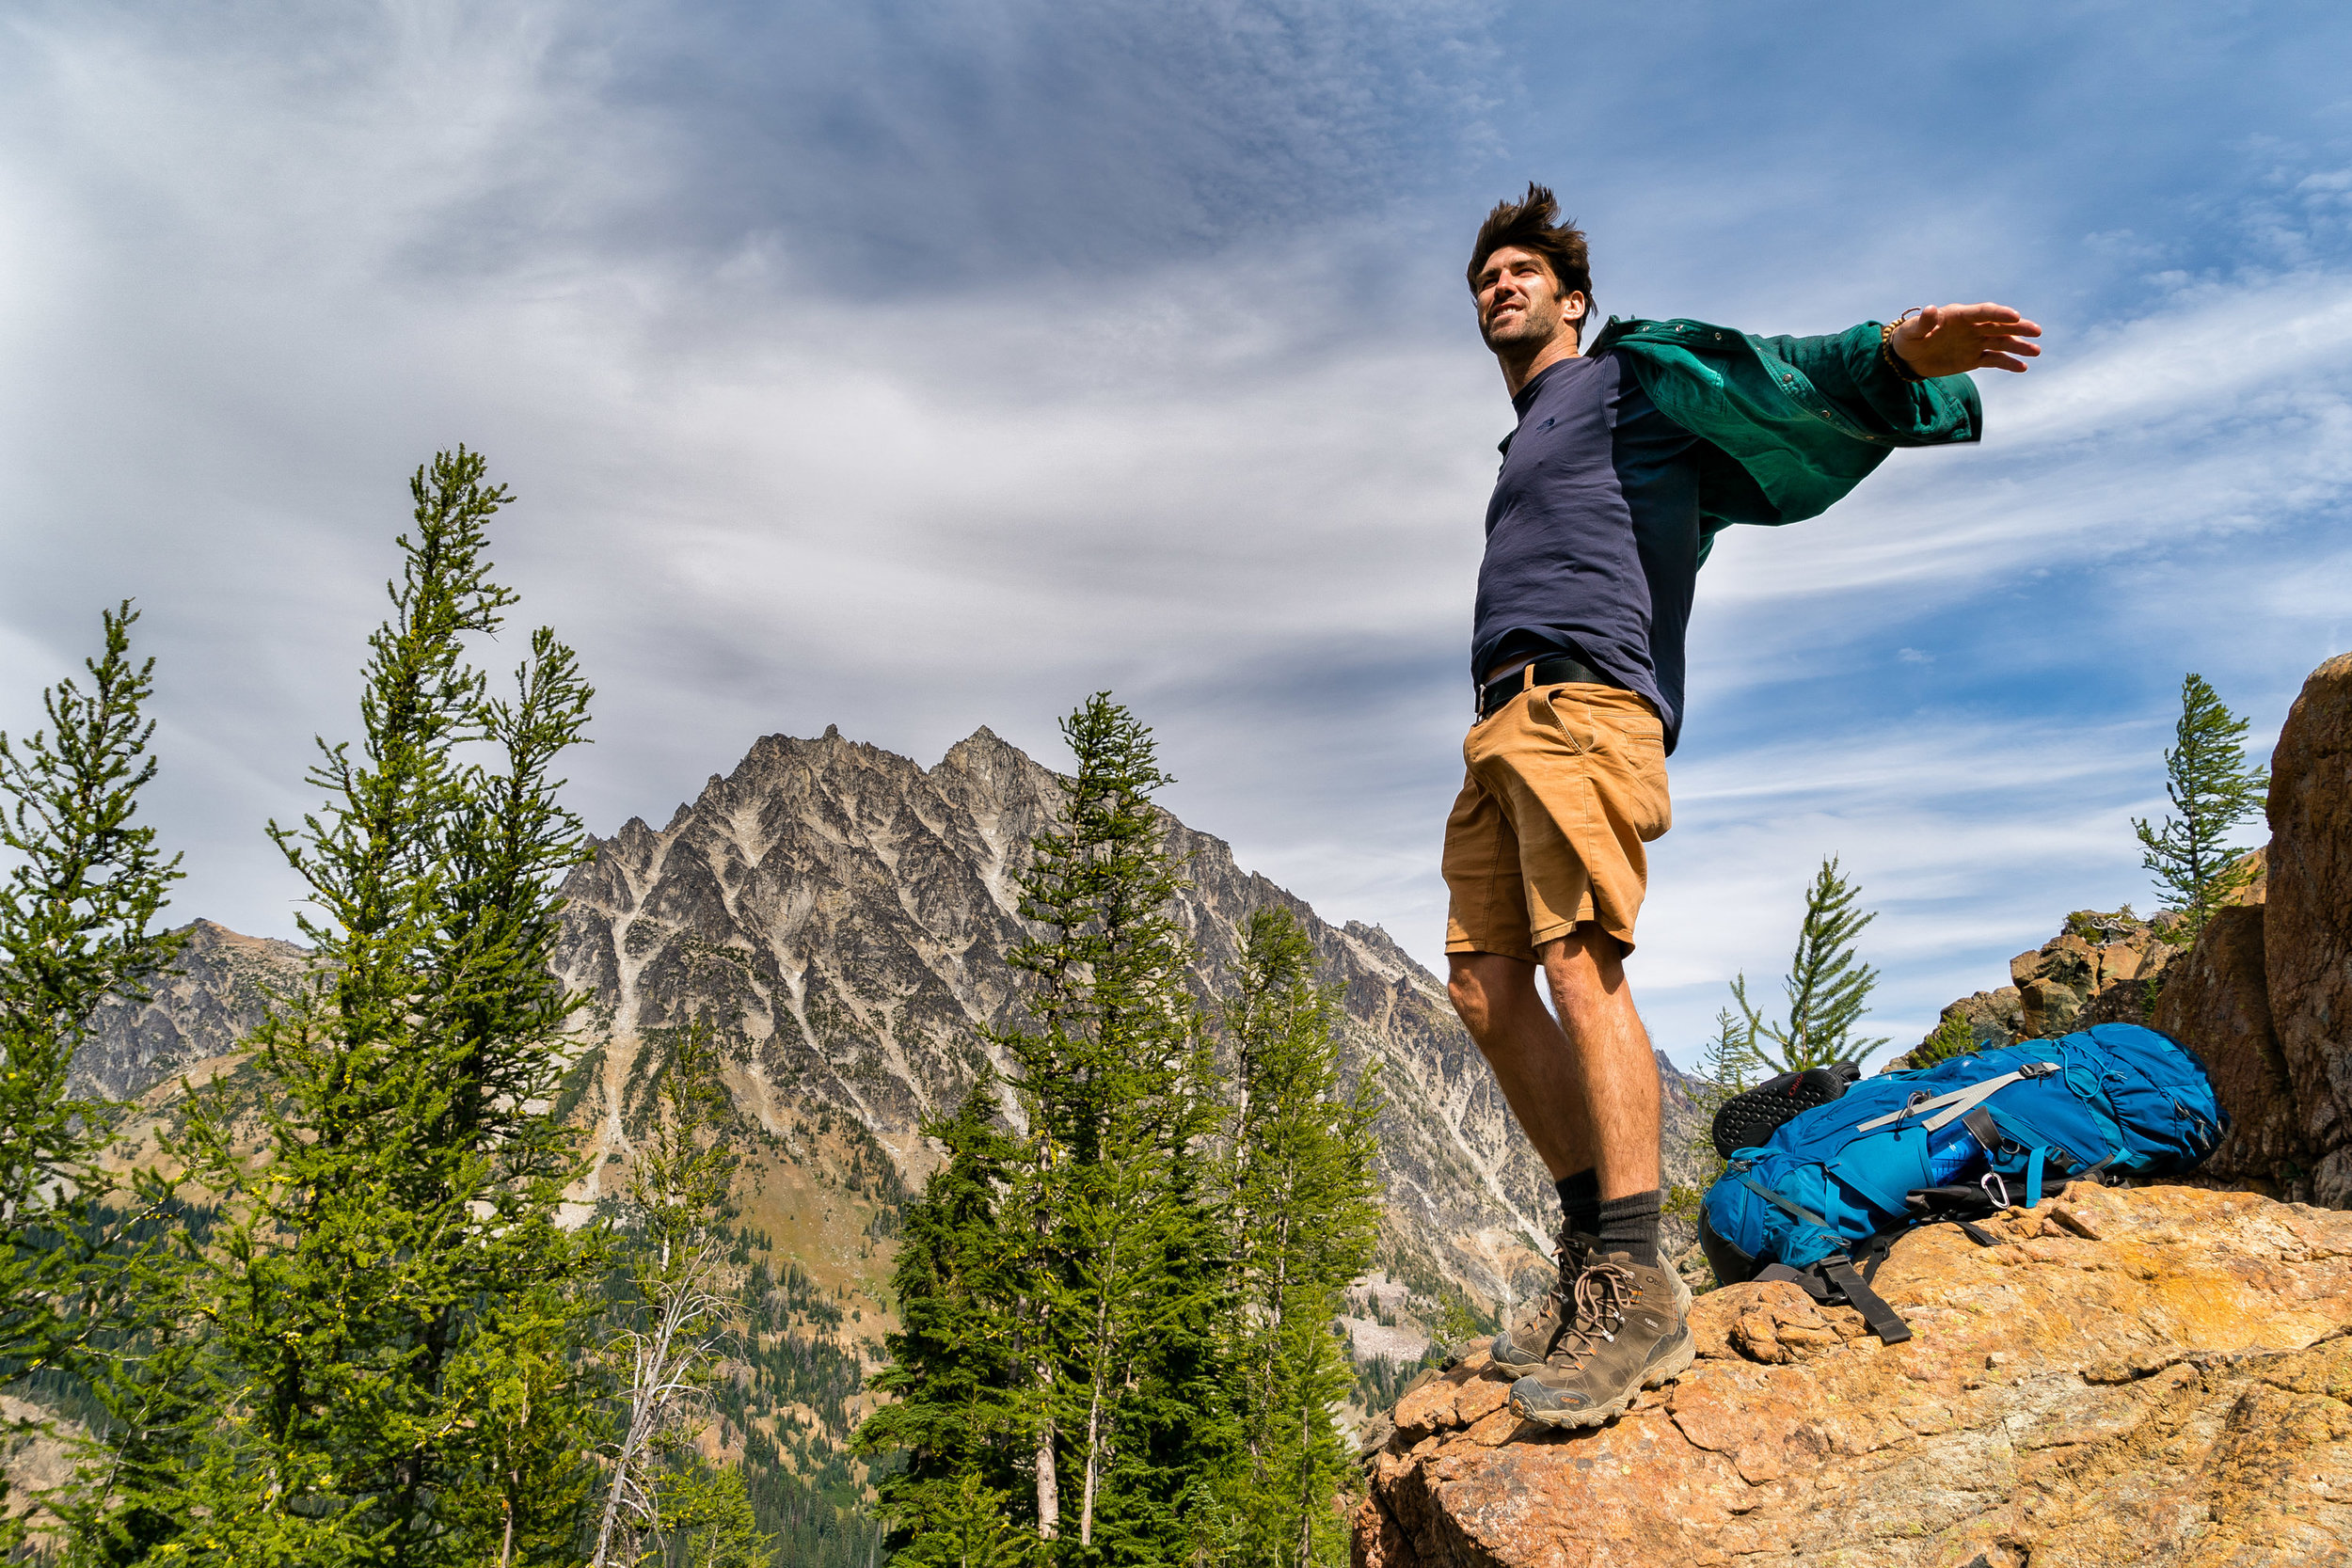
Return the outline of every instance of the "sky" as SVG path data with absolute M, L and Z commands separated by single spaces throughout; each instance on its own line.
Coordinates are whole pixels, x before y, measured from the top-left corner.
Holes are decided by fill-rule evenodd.
M 1700 579 L 1674 806 L 1629 969 L 1659 1045 L 1691 1063 L 1737 973 L 1772 993 L 1815 867 L 1835 854 L 1877 914 L 1861 949 L 1883 972 L 1868 1030 L 1906 1045 L 2078 909 L 2153 903 L 2130 821 L 2164 812 L 2162 758 L 2187 671 L 2212 681 L 2265 755 L 2305 674 L 2352 638 L 2352 10 L 2323 4 L 1411 4 L 1390 0 L 868 0 L 863 4 L 154 4 L 22 0 L 0 18 L 0 729 L 31 729 L 40 690 L 95 647 L 100 607 L 135 598 L 138 649 L 157 657 L 155 825 L 187 859 L 173 914 L 292 936 L 299 889 L 262 830 L 309 810 L 310 740 L 355 734 L 358 671 L 421 462 L 463 441 L 518 498 L 492 525 L 496 559 L 522 600 L 494 666 L 546 623 L 576 647 L 600 695 L 568 797 L 596 832 L 668 816 L 765 734 L 842 733 L 924 762 L 981 725 L 1056 763 L 1058 716 L 1105 688 L 1156 730 L 1176 813 L 1335 919 L 1378 923 L 1433 969 L 1442 964 L 1441 823 L 1461 777 L 1470 606 L 1507 397 L 1476 336 L 1461 267 L 1486 207 L 1540 179 L 1591 234 L 1598 309 L 1807 334 L 1952 299 L 2011 303 L 2043 325 L 2045 357 L 2025 377 L 1985 372 L 1982 445 L 1899 454 L 1823 518 L 1724 536 Z

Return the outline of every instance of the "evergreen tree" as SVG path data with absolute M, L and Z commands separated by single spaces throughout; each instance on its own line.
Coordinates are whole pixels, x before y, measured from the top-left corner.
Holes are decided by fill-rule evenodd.
M 1742 1022 L 1726 1009 L 1719 1009 L 1715 1035 L 1702 1047 L 1697 1074 L 1708 1084 L 1715 1106 L 1755 1085 L 1762 1061 L 1756 1042 L 1759 1027 L 1753 1022 Z
M 1218 1227 L 1201 1191 L 1200 1143 L 1216 1126 L 1198 1011 L 1184 984 L 1189 952 L 1172 908 L 1181 879 L 1151 795 L 1166 784 L 1148 729 L 1101 693 L 1061 725 L 1077 765 L 1055 829 L 1040 836 L 1020 909 L 1041 934 L 1014 948 L 1009 959 L 1030 977 L 1032 1028 L 997 1037 L 1018 1069 L 1012 1082 L 1026 1125 L 1000 1213 L 1011 1266 L 1012 1347 L 1028 1385 L 1015 1404 L 1025 1415 L 1038 1532 L 1047 1542 L 1073 1533 L 1078 1547 L 1109 1561 L 1166 1561 L 1183 1541 L 1182 1503 L 1195 1479 L 1216 1468 L 1230 1435 L 1216 1430 L 1216 1327 L 1221 1314 Z
M 1026 1395 L 1029 1370 L 1010 1355 L 1010 1285 L 996 1210 L 1016 1145 L 997 1129 L 1001 1109 L 993 1074 L 984 1069 L 953 1116 L 926 1128 L 927 1134 L 946 1146 L 946 1160 L 905 1211 L 891 1287 L 899 1306 L 900 1328 L 884 1338 L 888 1364 L 868 1386 L 894 1398 L 858 1426 L 853 1449 L 869 1457 L 902 1452 L 905 1465 L 883 1476 L 878 1486 L 879 1503 L 894 1528 L 890 1542 L 902 1561 L 953 1563 L 978 1551 L 975 1530 L 1005 1550 L 997 1537 L 1015 1529 L 1004 1509 L 1006 1495 L 1021 1484 L 1025 1459 L 1018 1401 Z
M 137 1270 L 119 1243 L 124 1226 L 103 1203 L 116 1185 L 99 1159 L 111 1138 L 112 1105 L 67 1092 L 70 1066 L 97 1006 L 109 996 L 139 996 L 143 981 L 170 958 L 177 939 L 151 928 L 179 863 L 159 854 L 153 830 L 135 822 L 139 795 L 157 770 L 146 749 L 154 726 L 141 712 L 151 692 L 153 660 L 131 663 L 128 632 L 138 617 L 126 602 L 102 616 L 102 653 L 85 663 L 89 689 L 66 679 L 42 693 L 48 726 L 15 743 L 0 734 L 0 840 L 15 862 L 0 880 L 0 1383 L 45 1372 L 87 1373 L 92 1335 L 120 1314 Z M 23 1540 L 24 1520 L 0 1516 L 0 1551 L 12 1555 Z
M 1227 1008 L 1226 1022 L 1237 1060 L 1240 1101 L 1232 1142 L 1229 1216 L 1237 1298 L 1230 1356 L 1248 1465 L 1238 1561 L 1292 1568 L 1343 1561 L 1348 1549 L 1336 1498 L 1353 1459 L 1329 1414 L 1350 1393 L 1355 1370 L 1328 1325 L 1343 1308 L 1344 1288 L 1373 1261 L 1378 1226 L 1373 1127 L 1380 1099 L 1369 1068 L 1353 1095 L 1342 1095 L 1335 1000 L 1311 977 L 1312 949 L 1290 911 L 1277 907 L 1256 911 L 1245 934 L 1238 992 Z
M 634 1231 L 623 1260 L 632 1314 L 612 1353 L 622 1370 L 624 1402 L 591 1559 L 592 1568 L 638 1561 L 643 1541 L 697 1529 L 708 1514 L 714 1539 L 732 1528 L 732 1508 L 741 1492 L 739 1475 L 731 1497 L 690 1465 L 681 1469 L 723 1332 L 727 1304 L 715 1293 L 723 1243 L 715 1222 L 729 1195 L 739 1159 L 720 1139 L 733 1107 L 721 1078 L 717 1029 L 707 1015 L 677 1030 L 654 1032 L 649 1043 L 666 1051 L 658 1087 L 660 1112 L 637 1152 L 628 1189 Z
M 1878 971 L 1860 962 L 1854 944 L 1856 937 L 1877 915 L 1853 910 L 1858 890 L 1840 874 L 1836 857 L 1825 860 L 1809 888 L 1797 944 L 1783 986 L 1789 1010 L 1785 1022 L 1767 1021 L 1748 1000 L 1742 974 L 1733 984 L 1733 992 L 1758 1057 L 1779 1071 L 1796 1071 L 1849 1059 L 1860 1061 L 1888 1042 L 1885 1038 L 1856 1038 L 1852 1029 L 1867 1012 L 1867 998 L 1877 983 Z
M 491 579 L 485 523 L 509 498 L 462 447 L 414 476 L 415 525 L 364 674 L 359 749 L 324 743 L 310 778 L 326 803 L 297 827 L 270 829 L 319 912 L 301 923 L 319 954 L 313 980 L 254 1034 L 248 1095 L 221 1083 L 197 1099 L 174 1151 L 226 1207 L 192 1313 L 208 1326 L 219 1418 L 168 1497 L 138 1500 L 188 1522 L 173 1551 L 181 1560 L 227 1563 L 513 1564 L 569 1559 L 580 1525 L 597 1417 L 578 1353 L 602 1264 L 599 1237 L 557 1225 L 560 1193 L 581 1167 L 571 1136 L 548 1110 L 564 1063 L 562 1031 L 581 999 L 564 992 L 548 969 L 559 923 L 554 879 L 585 856 L 580 823 L 558 804 L 553 765 L 581 736 L 589 695 L 568 647 L 536 631 L 511 701 L 491 697 L 466 642 L 496 632 L 516 595 Z
M 1756 1045 L 1757 1024 L 1735 1017 L 1729 1009 L 1719 1009 L 1715 1035 L 1702 1046 L 1697 1073 L 1700 1085 L 1694 1096 L 1699 1124 L 1686 1146 L 1701 1164 L 1703 1175 L 1695 1185 L 1674 1182 L 1666 1192 L 1664 1212 L 1696 1227 L 1706 1193 L 1722 1175 L 1726 1164 L 1714 1147 L 1711 1126 L 1714 1115 L 1732 1098 L 1756 1085 L 1765 1064 Z
M 1054 825 L 1038 837 L 1020 908 L 1033 933 L 1010 957 L 1029 979 L 1029 1028 L 992 1035 L 1015 1066 L 1010 1086 L 1023 1131 L 1003 1133 L 993 1083 L 984 1074 L 955 1117 L 930 1129 L 950 1155 L 908 1213 L 895 1281 L 903 1322 L 876 1386 L 898 1397 L 859 1429 L 862 1452 L 903 1452 L 907 1467 L 881 1483 L 896 1544 L 915 1563 L 1012 1561 L 1157 1564 L 1185 1560 L 1196 1515 L 1232 1474 L 1236 1442 L 1222 1331 L 1231 1319 L 1227 1238 L 1215 1199 L 1208 1143 L 1218 1123 L 1200 1013 L 1184 984 L 1190 953 L 1173 911 L 1181 879 L 1150 794 L 1165 783 L 1147 728 L 1100 694 L 1063 722 L 1077 766 Z
M 2165 753 L 2168 798 L 2178 816 L 2168 816 L 2159 828 L 2135 817 L 2132 825 L 2144 852 L 2142 863 L 2165 891 L 2164 907 L 2184 915 L 2192 939 L 2217 909 L 2228 904 L 2253 876 L 2247 847 L 2225 844 L 2241 821 L 2262 810 L 2267 787 L 2267 771 L 2248 759 L 2242 747 L 2249 721 L 2233 715 L 2208 683 L 2193 672 L 2185 677 L 2174 747 Z
M 779 1560 L 776 1540 L 759 1529 L 740 1465 L 714 1465 L 691 1449 L 683 1449 L 656 1482 L 660 1548 L 635 1560 L 654 1568 L 774 1568 Z
M 1951 1011 L 1940 1017 L 1937 1026 L 1908 1056 L 1909 1065 L 1914 1068 L 1924 1068 L 1977 1050 L 1979 1043 L 1973 1024 L 1963 1013 Z
M 909 1568 L 1024 1568 L 1036 1558 L 1036 1538 L 1015 1528 L 1007 1513 L 1007 1495 L 985 1486 L 977 1473 L 966 1471 L 946 1496 L 934 1528 L 924 1534 L 911 1548 L 893 1557 L 892 1563 Z

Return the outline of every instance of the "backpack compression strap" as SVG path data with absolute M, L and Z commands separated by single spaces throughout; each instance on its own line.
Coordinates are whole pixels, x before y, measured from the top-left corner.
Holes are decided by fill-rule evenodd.
M 2015 1082 L 2041 1077 L 2061 1070 L 2060 1063 L 2028 1063 L 2018 1070 L 1981 1081 L 1936 1098 L 1917 1098 L 1898 1111 L 1857 1124 L 1855 1132 L 1866 1132 L 1933 1111 L 1921 1125 L 1932 1132 L 1960 1117 L 1999 1090 Z
M 1849 1302 L 1862 1313 L 1867 1326 L 1884 1344 L 1893 1345 L 1908 1341 L 1913 1336 L 1903 1319 L 1862 1279 L 1847 1256 L 1839 1253 L 1822 1260 L 1817 1266 L 1827 1279 L 1844 1292 Z
M 1750 1177 L 1743 1175 L 1740 1179 L 1742 1185 L 1755 1194 L 1785 1211 L 1804 1223 L 1829 1232 L 1831 1228 L 1823 1217 L 1804 1208 L 1783 1195 L 1762 1185 Z
M 1795 1284 L 1817 1302 L 1834 1306 L 1839 1296 L 1862 1313 L 1869 1329 L 1886 1344 L 1898 1344 L 1912 1338 L 1911 1331 L 1899 1314 L 1865 1282 L 1847 1257 L 1840 1253 L 1801 1271 L 1777 1262 L 1767 1266 L 1752 1277 L 1757 1283 L 1783 1281 Z

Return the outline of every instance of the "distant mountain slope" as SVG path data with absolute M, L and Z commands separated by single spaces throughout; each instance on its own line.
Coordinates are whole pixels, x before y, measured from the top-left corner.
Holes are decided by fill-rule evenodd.
M 1005 955 L 1023 936 L 1016 884 L 1059 802 L 1056 775 L 983 727 L 930 768 L 830 731 L 818 740 L 769 736 L 659 830 L 632 818 L 570 877 L 558 974 L 595 1000 L 582 1017 L 583 1062 L 565 1096 L 589 1129 L 597 1163 L 583 1197 L 603 1196 L 625 1170 L 652 1072 L 645 1041 L 706 1010 L 732 1023 L 744 1047 L 730 1078 L 741 1112 L 761 1135 L 759 1200 L 748 1212 L 831 1286 L 863 1292 L 878 1286 L 895 1192 L 919 1184 L 932 1159 L 919 1126 L 956 1102 L 989 1053 L 979 1030 L 1021 1022 L 1021 986 Z M 1250 912 L 1276 903 L 1298 915 L 1344 1008 L 1348 1070 L 1376 1061 L 1389 1104 L 1379 1126 L 1392 1275 L 1426 1290 L 1444 1277 L 1491 1306 L 1516 1273 L 1538 1274 L 1557 1212 L 1549 1183 L 1434 977 L 1376 927 L 1331 924 L 1271 880 L 1241 871 L 1229 846 L 1169 818 L 1171 840 L 1193 879 L 1180 912 L 1200 954 L 1194 985 L 1205 998 L 1222 990 Z M 122 1098 L 141 1092 L 189 1063 L 230 1050 L 303 968 L 305 950 L 197 922 L 180 967 L 145 1004 L 109 1008 L 76 1065 L 83 1081 Z M 1669 1168 L 1689 1176 L 1690 1081 L 1666 1067 Z
M 273 995 L 295 984 L 307 966 L 309 950 L 290 942 L 244 935 L 201 918 L 183 928 L 184 942 L 173 969 L 149 985 L 150 998 L 136 1003 L 115 999 L 103 1006 L 74 1059 L 70 1092 L 129 1099 L 196 1061 L 232 1051 L 269 1011 Z
M 643 1031 L 683 1023 L 700 1007 L 737 1021 L 752 1050 L 739 1070 L 738 1100 L 781 1129 L 787 1105 L 832 1107 L 874 1132 L 911 1184 L 929 1170 L 920 1122 L 952 1106 L 987 1055 L 977 1026 L 1018 1023 L 1021 989 L 1005 955 L 1025 934 L 1015 907 L 1033 836 L 1051 822 L 1060 789 L 1053 773 L 983 727 L 930 768 L 831 731 L 817 740 L 769 736 L 659 831 L 631 820 L 571 880 L 560 973 L 599 998 L 598 1030 L 624 1053 Z M 1348 1069 L 1376 1061 L 1389 1103 L 1379 1126 L 1383 1181 L 1401 1263 L 1420 1263 L 1491 1300 L 1504 1270 L 1526 1267 L 1557 1221 L 1549 1180 L 1513 1124 L 1491 1076 L 1445 1000 L 1442 985 L 1374 926 L 1333 926 L 1271 880 L 1241 871 L 1228 844 L 1170 820 L 1171 840 L 1193 879 L 1181 913 L 1200 956 L 1195 988 L 1211 996 L 1234 970 L 1239 935 L 1254 910 L 1279 904 L 1297 914 L 1344 1006 Z M 1677 1148 L 1688 1134 L 1688 1084 L 1674 1074 L 1668 1101 L 1683 1110 L 1667 1140 Z

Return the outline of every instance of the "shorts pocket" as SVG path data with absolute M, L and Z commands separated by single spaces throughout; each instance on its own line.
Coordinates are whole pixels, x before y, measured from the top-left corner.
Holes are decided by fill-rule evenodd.
M 1671 805 L 1661 722 L 1646 715 L 1611 715 L 1598 721 L 1613 770 L 1619 776 L 1618 787 L 1625 791 L 1630 821 L 1645 843 L 1661 837 L 1671 827 Z

